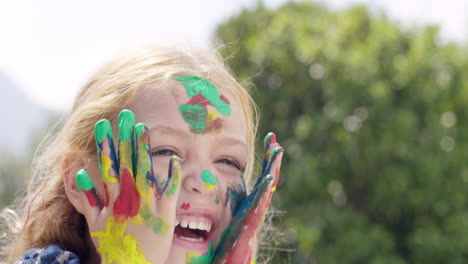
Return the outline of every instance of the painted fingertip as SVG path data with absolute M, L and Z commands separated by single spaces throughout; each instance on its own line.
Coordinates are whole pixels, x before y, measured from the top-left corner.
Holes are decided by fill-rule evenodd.
M 112 139 L 113 138 L 112 129 L 110 122 L 106 119 L 102 119 L 95 124 L 95 138 L 98 143 L 101 144 L 106 137 L 107 136 L 109 135 Z
M 142 123 L 138 123 L 135 127 L 135 131 L 136 137 L 137 139 L 141 139 L 142 135 L 149 132 L 149 130 L 146 125 L 147 124 Z
M 177 190 L 180 184 L 181 172 L 181 159 L 177 156 L 173 155 L 172 157 L 171 155 L 170 166 L 170 170 L 167 181 L 168 184 L 172 177 L 172 184 L 167 194 L 169 196 L 173 195 Z
M 265 180 L 265 182 L 269 183 L 274 180 L 275 177 L 272 175 L 270 174 L 266 176 L 264 180 Z
M 86 170 L 84 169 L 80 169 L 76 174 L 76 181 L 77 189 L 80 190 L 84 191 L 88 191 L 94 188 L 94 185 Z
M 265 137 L 264 139 L 264 143 L 265 149 L 268 149 L 270 145 L 276 142 L 276 136 L 273 132 L 269 132 Z
M 120 141 L 124 141 L 130 138 L 132 134 L 132 129 L 135 125 L 135 117 L 133 112 L 127 109 L 120 111 L 120 113 L 118 119 Z
M 285 150 L 282 147 L 278 146 L 274 148 L 270 153 L 269 157 L 269 161 L 270 163 L 275 159 L 278 154 L 283 152 Z

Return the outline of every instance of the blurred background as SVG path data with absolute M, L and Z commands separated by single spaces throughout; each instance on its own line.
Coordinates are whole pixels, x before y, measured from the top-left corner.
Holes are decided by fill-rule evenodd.
M 224 45 L 221 51 L 235 74 L 242 80 L 255 86 L 251 91 L 262 112 L 260 135 L 274 130 L 286 149 L 280 182 L 274 204 L 283 214 L 273 219 L 281 235 L 274 241 L 262 245 L 263 254 L 272 258 L 268 263 L 361 263 L 384 264 L 429 263 L 468 263 L 468 15 L 468 2 L 461 0 L 371 0 L 289 1 L 279 0 L 249 1 L 141 1 L 126 1 L 0 1 L 0 8 L 0 147 L 0 208 L 9 205 L 25 186 L 35 148 L 47 131 L 70 109 L 74 96 L 87 77 L 108 58 L 122 50 L 140 45 L 182 43 L 200 47 L 213 48 Z

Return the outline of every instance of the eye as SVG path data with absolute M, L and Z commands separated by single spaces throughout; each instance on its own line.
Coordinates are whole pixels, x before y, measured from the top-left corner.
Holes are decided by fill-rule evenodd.
M 170 157 L 171 156 L 176 155 L 180 157 L 178 151 L 170 147 L 161 147 L 154 150 L 152 150 L 151 155 L 154 156 L 166 156 Z
M 216 161 L 216 163 L 225 164 L 234 168 L 240 171 L 244 171 L 244 169 L 237 160 L 233 159 L 234 158 L 224 157 L 226 158 L 222 158 Z

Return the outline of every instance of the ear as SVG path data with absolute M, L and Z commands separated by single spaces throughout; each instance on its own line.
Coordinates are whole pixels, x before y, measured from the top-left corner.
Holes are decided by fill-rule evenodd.
M 67 155 L 62 159 L 61 164 L 62 173 L 64 185 L 65 192 L 69 201 L 75 208 L 80 214 L 85 214 L 86 199 L 81 190 L 78 190 L 76 184 L 76 174 L 80 169 L 85 167 L 84 159 L 78 156 L 74 155 Z

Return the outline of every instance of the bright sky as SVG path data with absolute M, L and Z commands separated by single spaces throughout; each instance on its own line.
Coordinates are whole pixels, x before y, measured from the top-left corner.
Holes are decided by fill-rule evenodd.
M 216 25 L 236 14 L 244 7 L 253 7 L 258 0 L 231 0 L 227 1 L 215 0 L 174 0 L 170 1 L 156 0 L 99 0 L 62 1 L 56 0 L 16 0 L 14 1 L 0 1 L 0 72 L 7 74 L 36 103 L 48 108 L 57 109 L 65 109 L 71 106 L 74 95 L 90 74 L 108 58 L 122 50 L 142 45 L 154 43 L 162 44 L 185 43 L 195 46 L 207 46 Z M 430 23 L 441 24 L 443 39 L 467 41 L 468 31 L 468 17 L 465 12 L 468 8 L 467 0 L 319 0 L 334 8 L 342 8 L 354 3 L 363 3 L 375 10 L 384 10 L 393 18 L 404 22 L 405 25 Z M 287 0 L 264 0 L 267 6 L 275 8 Z

